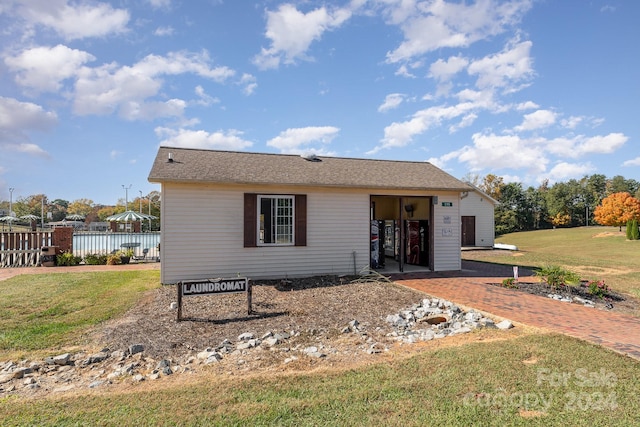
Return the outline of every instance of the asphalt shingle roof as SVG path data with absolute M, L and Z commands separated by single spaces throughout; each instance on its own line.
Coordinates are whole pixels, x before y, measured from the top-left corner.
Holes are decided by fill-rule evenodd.
M 166 147 L 160 147 L 148 178 L 149 182 L 174 182 L 250 184 L 364 188 L 468 191 L 472 189 L 466 184 L 427 162 L 397 161 L 331 157 L 318 157 L 318 161 L 311 161 L 297 155 L 292 155 L 223 151 Z M 170 153 L 173 161 L 168 161 Z

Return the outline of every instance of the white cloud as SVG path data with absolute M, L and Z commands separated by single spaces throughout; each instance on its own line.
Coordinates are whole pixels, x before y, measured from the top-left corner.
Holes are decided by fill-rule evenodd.
M 25 50 L 16 56 L 5 58 L 5 63 L 11 71 L 16 72 L 16 82 L 20 85 L 39 92 L 55 92 L 60 90 L 63 81 L 76 76 L 81 66 L 86 63 L 95 60 L 94 56 L 86 52 L 61 45 L 53 47 L 37 47 Z
M 220 101 L 219 99 L 211 96 L 207 94 L 202 86 L 198 85 L 199 86 L 196 86 L 194 90 L 195 94 L 199 97 L 199 100 L 195 102 L 199 105 L 204 106 L 210 106 L 210 105 L 219 103 Z
M 448 128 L 450 133 L 454 133 L 458 131 L 459 129 L 468 127 L 472 125 L 478 117 L 476 113 L 472 113 L 466 115 L 461 119 L 459 123 L 452 125 Z
M 458 73 L 466 68 L 469 63 L 467 59 L 460 56 L 452 56 L 446 60 L 440 59 L 433 63 L 431 65 L 429 69 L 429 76 L 440 81 L 447 81 L 449 80 Z
M 625 161 L 626 162 L 623 162 L 622 166 L 628 167 L 631 166 L 640 166 L 640 157 L 637 157 L 637 158 Z
M 487 56 L 481 59 L 472 61 L 468 68 L 469 75 L 478 75 L 476 86 L 481 89 L 486 88 L 505 88 L 509 92 L 517 90 L 518 86 L 512 86 L 533 77 L 532 59 L 531 61 L 530 52 L 532 45 L 530 41 L 516 43 L 514 46 L 507 46 L 502 52 Z
M 565 119 L 561 120 L 561 125 L 566 128 L 571 129 L 575 129 L 578 125 L 584 121 L 584 117 L 576 116 L 572 116 L 567 119 Z
M 15 151 L 30 155 L 47 158 L 51 156 L 48 153 L 38 145 L 31 143 L 21 143 L 19 144 L 15 144 L 12 149 Z
M 539 108 L 539 105 L 531 101 L 525 101 L 527 102 L 520 103 L 516 105 L 516 110 L 521 111 L 535 109 Z
M 396 70 L 395 75 L 403 77 L 411 78 L 415 78 L 416 76 L 410 72 L 409 73 L 408 67 L 404 64 L 403 64 Z
M 468 47 L 473 43 L 504 32 L 507 28 L 519 22 L 522 15 L 531 8 L 531 0 L 519 0 L 507 2 L 500 2 L 491 0 L 479 1 L 472 3 L 448 3 L 441 0 L 420 2 L 413 0 L 405 1 L 390 1 L 384 2 L 389 24 L 401 26 L 404 37 L 404 41 L 393 51 L 387 53 L 387 61 L 391 63 L 408 61 L 414 57 L 442 48 Z
M 522 131 L 528 131 L 540 129 L 547 128 L 552 125 L 556 122 L 556 115 L 553 111 L 547 110 L 538 110 L 534 112 L 526 115 L 525 114 L 522 124 L 513 129 L 519 132 Z
M 164 83 L 161 76 L 191 73 L 221 83 L 235 74 L 233 70 L 223 66 L 210 68 L 208 53 L 171 52 L 167 56 L 149 55 L 132 66 L 119 66 L 113 63 L 94 68 L 83 67 L 79 72 L 75 88 L 74 113 L 81 115 L 95 114 L 104 115 L 118 111 L 122 117 L 130 120 L 177 116 L 181 116 L 186 105 L 184 101 L 176 99 L 150 101 L 149 98 L 157 96 Z
M 275 11 L 267 11 L 267 26 L 265 35 L 271 42 L 271 46 L 267 48 L 262 48 L 260 53 L 254 57 L 253 63 L 261 69 L 277 68 L 281 61 L 287 64 L 292 64 L 298 59 L 309 59 L 306 52 L 314 41 L 320 40 L 325 31 L 329 31 L 339 27 L 350 18 L 352 13 L 349 9 L 341 8 L 330 10 L 325 7 L 318 8 L 307 13 L 300 12 L 296 7 L 290 4 L 283 4 Z
M 170 26 L 162 26 L 164 27 L 159 27 L 154 31 L 154 35 L 160 37 L 169 36 L 173 35 L 174 31 L 174 28 Z
M 247 73 L 244 73 L 241 78 L 238 84 L 244 87 L 243 91 L 245 95 L 252 95 L 258 86 L 255 76 L 252 75 Z
M 171 0 L 146 0 L 155 8 L 168 8 L 171 4 Z
M 47 112 L 40 106 L 36 104 L 28 102 L 22 102 L 12 98 L 0 97 L 0 132 L 19 132 L 33 130 L 45 131 L 50 129 L 57 124 L 57 115 L 53 112 Z
M 313 152 L 317 154 L 330 155 L 334 153 L 328 152 L 321 148 L 309 147 L 314 144 L 329 144 L 337 135 L 340 130 L 339 128 L 330 126 L 321 126 L 319 127 L 291 128 L 282 132 L 276 137 L 266 142 L 268 146 L 278 149 L 281 153 L 292 154 L 301 154 L 309 152 Z
M 103 37 L 111 34 L 124 32 L 130 18 L 129 11 L 122 9 L 114 9 L 111 5 L 104 3 L 70 2 L 66 0 L 33 0 L 20 2 L 16 12 L 28 22 L 27 26 L 36 25 L 41 25 L 52 29 L 64 38 L 68 40 L 80 39 L 90 37 Z
M 389 110 L 397 108 L 400 104 L 404 101 L 405 95 L 398 93 L 393 93 L 386 96 L 383 104 L 378 107 L 378 112 L 385 112 Z
M 48 157 L 48 153 L 36 144 L 31 143 L 28 134 L 34 130 L 41 131 L 47 131 L 53 128 L 57 123 L 58 119 L 56 113 L 45 111 L 41 106 L 27 102 L 22 102 L 12 98 L 0 97 L 0 149 L 15 151 L 38 156 Z
M 474 103 L 466 102 L 451 106 L 440 106 L 428 108 L 415 113 L 411 119 L 403 122 L 395 122 L 385 127 L 384 134 L 380 144 L 366 154 L 374 154 L 382 149 L 403 147 L 409 144 L 415 135 L 421 134 L 433 127 L 439 125 L 445 120 L 450 120 L 470 113 L 475 107 Z
M 621 133 L 611 133 L 607 135 L 598 135 L 590 137 L 580 135 L 569 137 L 561 137 L 545 140 L 545 144 L 548 151 L 554 155 L 572 158 L 577 158 L 585 155 L 594 154 L 609 154 L 614 152 L 623 146 L 627 142 L 628 137 Z
M 552 182 L 557 181 L 563 181 L 568 179 L 581 177 L 588 175 L 596 170 L 590 163 L 582 164 L 578 164 L 563 162 L 559 162 L 549 171 L 548 176 Z
M 549 161 L 545 155 L 544 150 L 515 135 L 501 135 L 476 133 L 472 136 L 473 146 L 467 146 L 461 149 L 457 157 L 460 162 L 467 164 L 472 171 L 484 170 L 521 169 L 526 170 L 533 174 L 543 173 Z
M 159 138 L 163 138 L 160 144 L 165 145 L 184 148 L 216 149 L 229 150 L 242 150 L 252 146 L 252 142 L 242 138 L 243 132 L 233 129 L 225 130 L 227 131 L 220 130 L 211 133 L 203 130 L 173 129 L 165 127 L 156 127 L 155 132 Z

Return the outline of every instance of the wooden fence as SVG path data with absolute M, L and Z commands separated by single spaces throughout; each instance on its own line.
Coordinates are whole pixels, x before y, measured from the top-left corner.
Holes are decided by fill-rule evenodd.
M 44 232 L 0 232 L 0 268 L 36 266 L 40 264 L 41 252 L 41 247 L 52 246 L 53 242 L 53 232 L 48 231 Z

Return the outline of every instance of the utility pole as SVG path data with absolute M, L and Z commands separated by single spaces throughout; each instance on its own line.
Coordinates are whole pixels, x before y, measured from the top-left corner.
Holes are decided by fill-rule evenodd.
M 131 184 L 127 187 L 124 186 L 126 185 L 122 185 L 122 187 L 125 191 L 125 211 L 129 210 L 128 209 L 128 191 L 132 186 L 132 184 Z
M 10 217 L 13 217 L 12 204 L 12 194 L 14 190 L 14 188 L 9 188 L 10 195 L 9 214 Z M 12 229 L 12 220 L 9 220 L 9 230 L 11 233 Z
M 139 190 L 140 195 L 139 202 L 139 213 L 142 214 L 142 200 L 143 194 L 142 190 Z

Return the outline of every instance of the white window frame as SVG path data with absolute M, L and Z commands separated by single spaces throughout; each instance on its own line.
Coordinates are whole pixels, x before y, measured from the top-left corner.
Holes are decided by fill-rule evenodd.
M 257 246 L 295 246 L 295 196 L 291 195 L 257 195 L 257 242 Z M 272 236 L 273 242 L 264 242 L 264 234 L 268 230 L 263 230 L 262 203 L 262 199 L 269 199 L 273 201 L 272 206 Z M 279 233 L 277 221 L 278 215 L 278 200 L 285 199 L 289 201 L 291 211 L 289 216 L 289 223 L 282 226 L 289 228 L 289 232 Z M 280 236 L 290 237 L 287 242 L 278 242 Z M 276 212 L 273 211 L 275 208 Z

